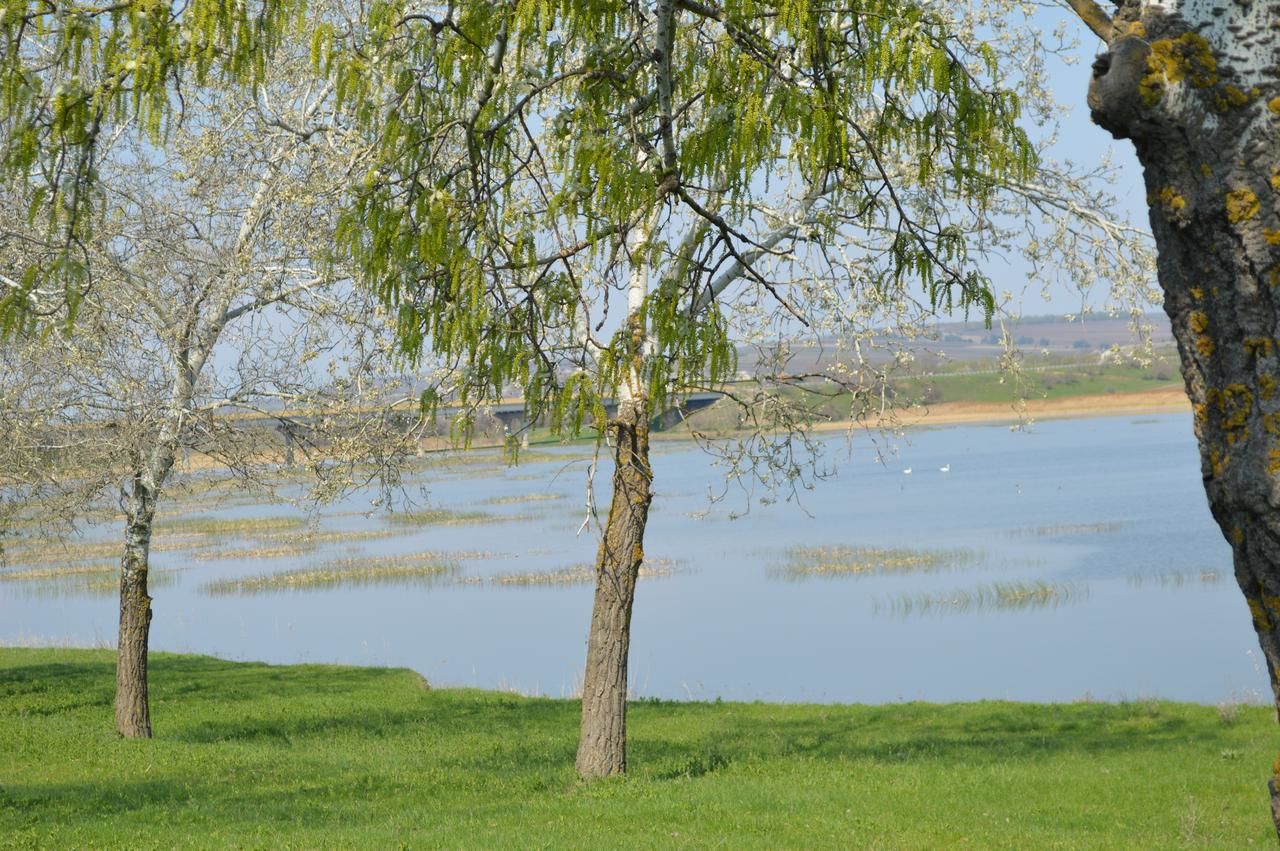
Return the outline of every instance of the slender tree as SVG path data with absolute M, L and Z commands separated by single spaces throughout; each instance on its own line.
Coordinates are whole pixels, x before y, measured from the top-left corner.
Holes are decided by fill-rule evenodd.
M 76 240 L 86 289 L 76 295 L 76 327 L 17 340 L 6 351 L 0 392 L 13 403 L 2 418 L 13 438 L 0 465 L 0 481 L 32 496 L 71 491 L 81 500 L 62 500 L 64 517 L 80 516 L 116 497 L 124 515 L 115 714 L 117 731 L 126 738 L 151 736 L 147 667 L 152 601 L 148 586 L 150 543 L 164 495 L 185 452 L 196 452 L 243 476 L 278 466 L 284 456 L 272 428 L 241 429 L 229 415 L 243 412 L 290 429 L 297 454 L 350 462 L 314 464 L 324 494 L 342 490 L 382 469 L 350 479 L 355 462 L 389 462 L 412 446 L 409 431 L 391 428 L 381 415 L 377 366 L 389 376 L 391 328 L 372 301 L 326 258 L 337 202 L 349 181 L 350 155 L 331 145 L 331 86 L 308 76 L 309 60 L 278 57 L 277 66 L 255 93 L 239 88 L 208 87 L 185 95 L 189 113 L 160 149 L 124 123 L 94 153 L 102 180 L 94 206 L 101 220 Z M 24 214 L 28 205 L 14 203 L 0 219 L 0 268 L 7 280 L 41 251 L 58 254 L 64 246 L 47 242 Z M 58 304 L 64 292 L 28 290 L 27 296 Z M 74 484 L 51 490 L 50 478 Z M 300 409 L 311 413 L 305 422 L 293 419 Z
M 1131 139 L 1143 168 L 1165 308 L 1171 322 L 1191 403 L 1208 503 L 1234 554 L 1235 572 L 1266 660 L 1276 705 L 1280 709 L 1280 456 L 1280 296 L 1280 82 L 1276 73 L 1280 44 L 1276 23 L 1280 8 L 1275 2 L 1225 3 L 1123 0 L 1112 17 L 1089 0 L 1069 0 L 1071 6 L 1107 47 L 1095 61 L 1088 99 L 1094 121 L 1118 138 Z M 1270 781 L 1273 816 L 1280 831 L 1280 773 Z
M 732 372 L 734 328 L 829 329 L 852 336 L 854 327 L 892 326 L 911 312 L 907 289 L 918 282 L 926 310 L 964 307 L 991 316 L 992 290 L 966 252 L 967 211 L 987 211 L 997 188 L 1031 176 L 1034 154 L 1017 122 L 1017 99 L 999 80 L 992 55 L 954 37 L 945 20 L 921 7 L 897 3 L 819 8 L 798 4 L 668 2 L 651 4 L 604 2 L 564 4 L 478 3 L 426 11 L 396 4 L 376 5 L 358 49 L 343 52 L 317 31 L 317 60 L 335 75 L 338 96 L 363 122 L 381 157 L 361 183 L 339 230 L 339 242 L 377 293 L 400 309 L 400 333 L 410 351 L 429 350 L 455 360 L 463 398 L 491 398 L 514 386 L 557 426 L 580 428 L 590 412 L 613 448 L 613 489 L 596 562 L 597 586 L 587 652 L 578 772 L 592 778 L 625 771 L 625 720 L 630 622 L 653 484 L 649 455 L 650 419 L 657 408 L 691 387 L 718 387 Z M 796 475 L 795 463 L 785 452 L 773 457 L 781 478 Z M 610 396 L 618 408 L 606 421 L 601 408 Z

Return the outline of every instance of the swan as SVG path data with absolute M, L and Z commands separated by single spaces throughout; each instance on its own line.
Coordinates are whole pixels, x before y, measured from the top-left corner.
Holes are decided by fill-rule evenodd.
M 909 467 L 902 470 L 903 474 L 908 475 L 912 474 L 912 469 L 913 468 Z
M 945 473 L 950 472 L 951 467 L 950 463 L 948 463 L 940 468 L 939 467 L 940 472 Z

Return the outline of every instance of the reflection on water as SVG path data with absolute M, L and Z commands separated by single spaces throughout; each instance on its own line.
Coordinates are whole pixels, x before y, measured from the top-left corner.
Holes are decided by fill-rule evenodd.
M 801 495 L 804 508 L 748 492 L 737 502 L 709 505 L 704 495 L 721 474 L 689 444 L 662 443 L 654 460 L 656 507 L 647 531 L 646 574 L 663 580 L 642 583 L 633 620 L 631 677 L 636 696 L 836 701 L 1113 698 L 1155 696 L 1211 702 L 1265 692 L 1266 684 L 1244 602 L 1230 579 L 1230 552 L 1206 510 L 1189 415 L 1133 423 L 1120 418 L 1043 423 L 1028 435 L 997 427 L 960 427 L 914 433 L 888 465 L 876 462 L 877 447 L 831 439 L 829 458 L 840 475 Z M 517 468 L 504 467 L 497 454 L 477 453 L 446 469 L 432 460 L 405 483 L 417 503 L 410 511 L 369 513 L 370 493 L 310 516 L 273 504 L 243 504 L 221 485 L 193 486 L 183 494 L 183 516 L 167 519 L 153 546 L 153 647 L 275 662 L 335 662 L 410 666 L 437 684 L 505 685 L 536 693 L 570 695 L 579 681 L 590 617 L 597 523 L 582 524 L 591 445 L 531 449 Z M 116 634 L 117 528 L 102 527 L 100 534 L 59 547 L 14 543 L 0 577 L 0 642 L 43 635 L 97 645 Z M 595 476 L 598 500 L 607 500 L 608 460 Z M 67 575 L 18 578 L 17 570 L 66 569 Z

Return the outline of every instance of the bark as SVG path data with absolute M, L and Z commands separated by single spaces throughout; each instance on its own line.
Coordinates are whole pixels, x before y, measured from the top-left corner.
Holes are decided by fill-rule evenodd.
M 652 477 L 649 458 L 649 405 L 643 397 L 622 401 L 610 428 L 615 439 L 615 467 L 610 508 L 596 563 L 597 581 L 583 687 L 582 725 L 576 767 L 581 778 L 592 779 L 626 772 L 626 704 L 630 625 L 638 574 L 643 558 L 643 537 L 650 505 Z
M 1115 15 L 1107 52 L 1096 62 L 1088 99 L 1095 121 L 1118 137 L 1132 140 L 1143 168 L 1165 305 L 1177 341 L 1186 388 L 1193 405 L 1205 489 L 1213 515 L 1233 550 L 1235 572 L 1267 664 L 1276 706 L 1280 711 L 1280 384 L 1280 138 L 1280 94 L 1276 70 L 1280 42 L 1275 25 L 1280 3 L 1243 3 L 1232 0 L 1171 0 L 1162 5 L 1126 0 Z
M 147 588 L 149 552 L 155 509 L 155 491 L 136 476 L 132 486 L 121 570 L 119 627 L 115 708 L 116 727 L 119 734 L 126 738 L 150 738 L 152 734 L 149 708 L 147 671 L 151 601 Z

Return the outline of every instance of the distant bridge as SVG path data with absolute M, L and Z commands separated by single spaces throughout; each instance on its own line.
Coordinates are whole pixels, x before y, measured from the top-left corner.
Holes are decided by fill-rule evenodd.
M 296 441 L 310 430 L 310 422 L 323 415 L 315 412 L 291 414 L 282 411 L 279 416 L 249 415 L 236 417 L 236 423 L 243 427 L 265 427 L 276 430 L 282 440 L 287 464 L 292 464 Z M 707 408 L 724 395 L 717 392 L 700 392 L 678 397 L 679 401 L 669 405 L 651 418 L 651 430 L 662 431 L 677 425 L 688 414 Z M 483 417 L 491 417 L 508 434 L 527 434 L 531 424 L 523 400 L 513 400 L 479 408 L 477 412 Z M 405 429 L 411 428 L 417 417 L 406 411 L 389 413 L 393 422 L 402 422 Z M 464 409 L 459 407 L 442 406 L 437 413 L 446 419 Z M 617 400 L 604 400 L 604 406 L 607 416 L 612 417 L 617 413 Z
M 721 398 L 723 394 L 715 392 L 692 393 L 681 397 L 679 402 L 671 405 L 651 418 L 651 430 L 662 431 L 679 424 L 688 414 L 707 408 Z M 530 425 L 523 401 L 498 404 L 484 410 L 499 421 L 509 433 L 515 434 L 527 429 Z M 616 414 L 618 405 L 616 399 L 604 400 L 604 406 L 607 416 L 612 417 Z

